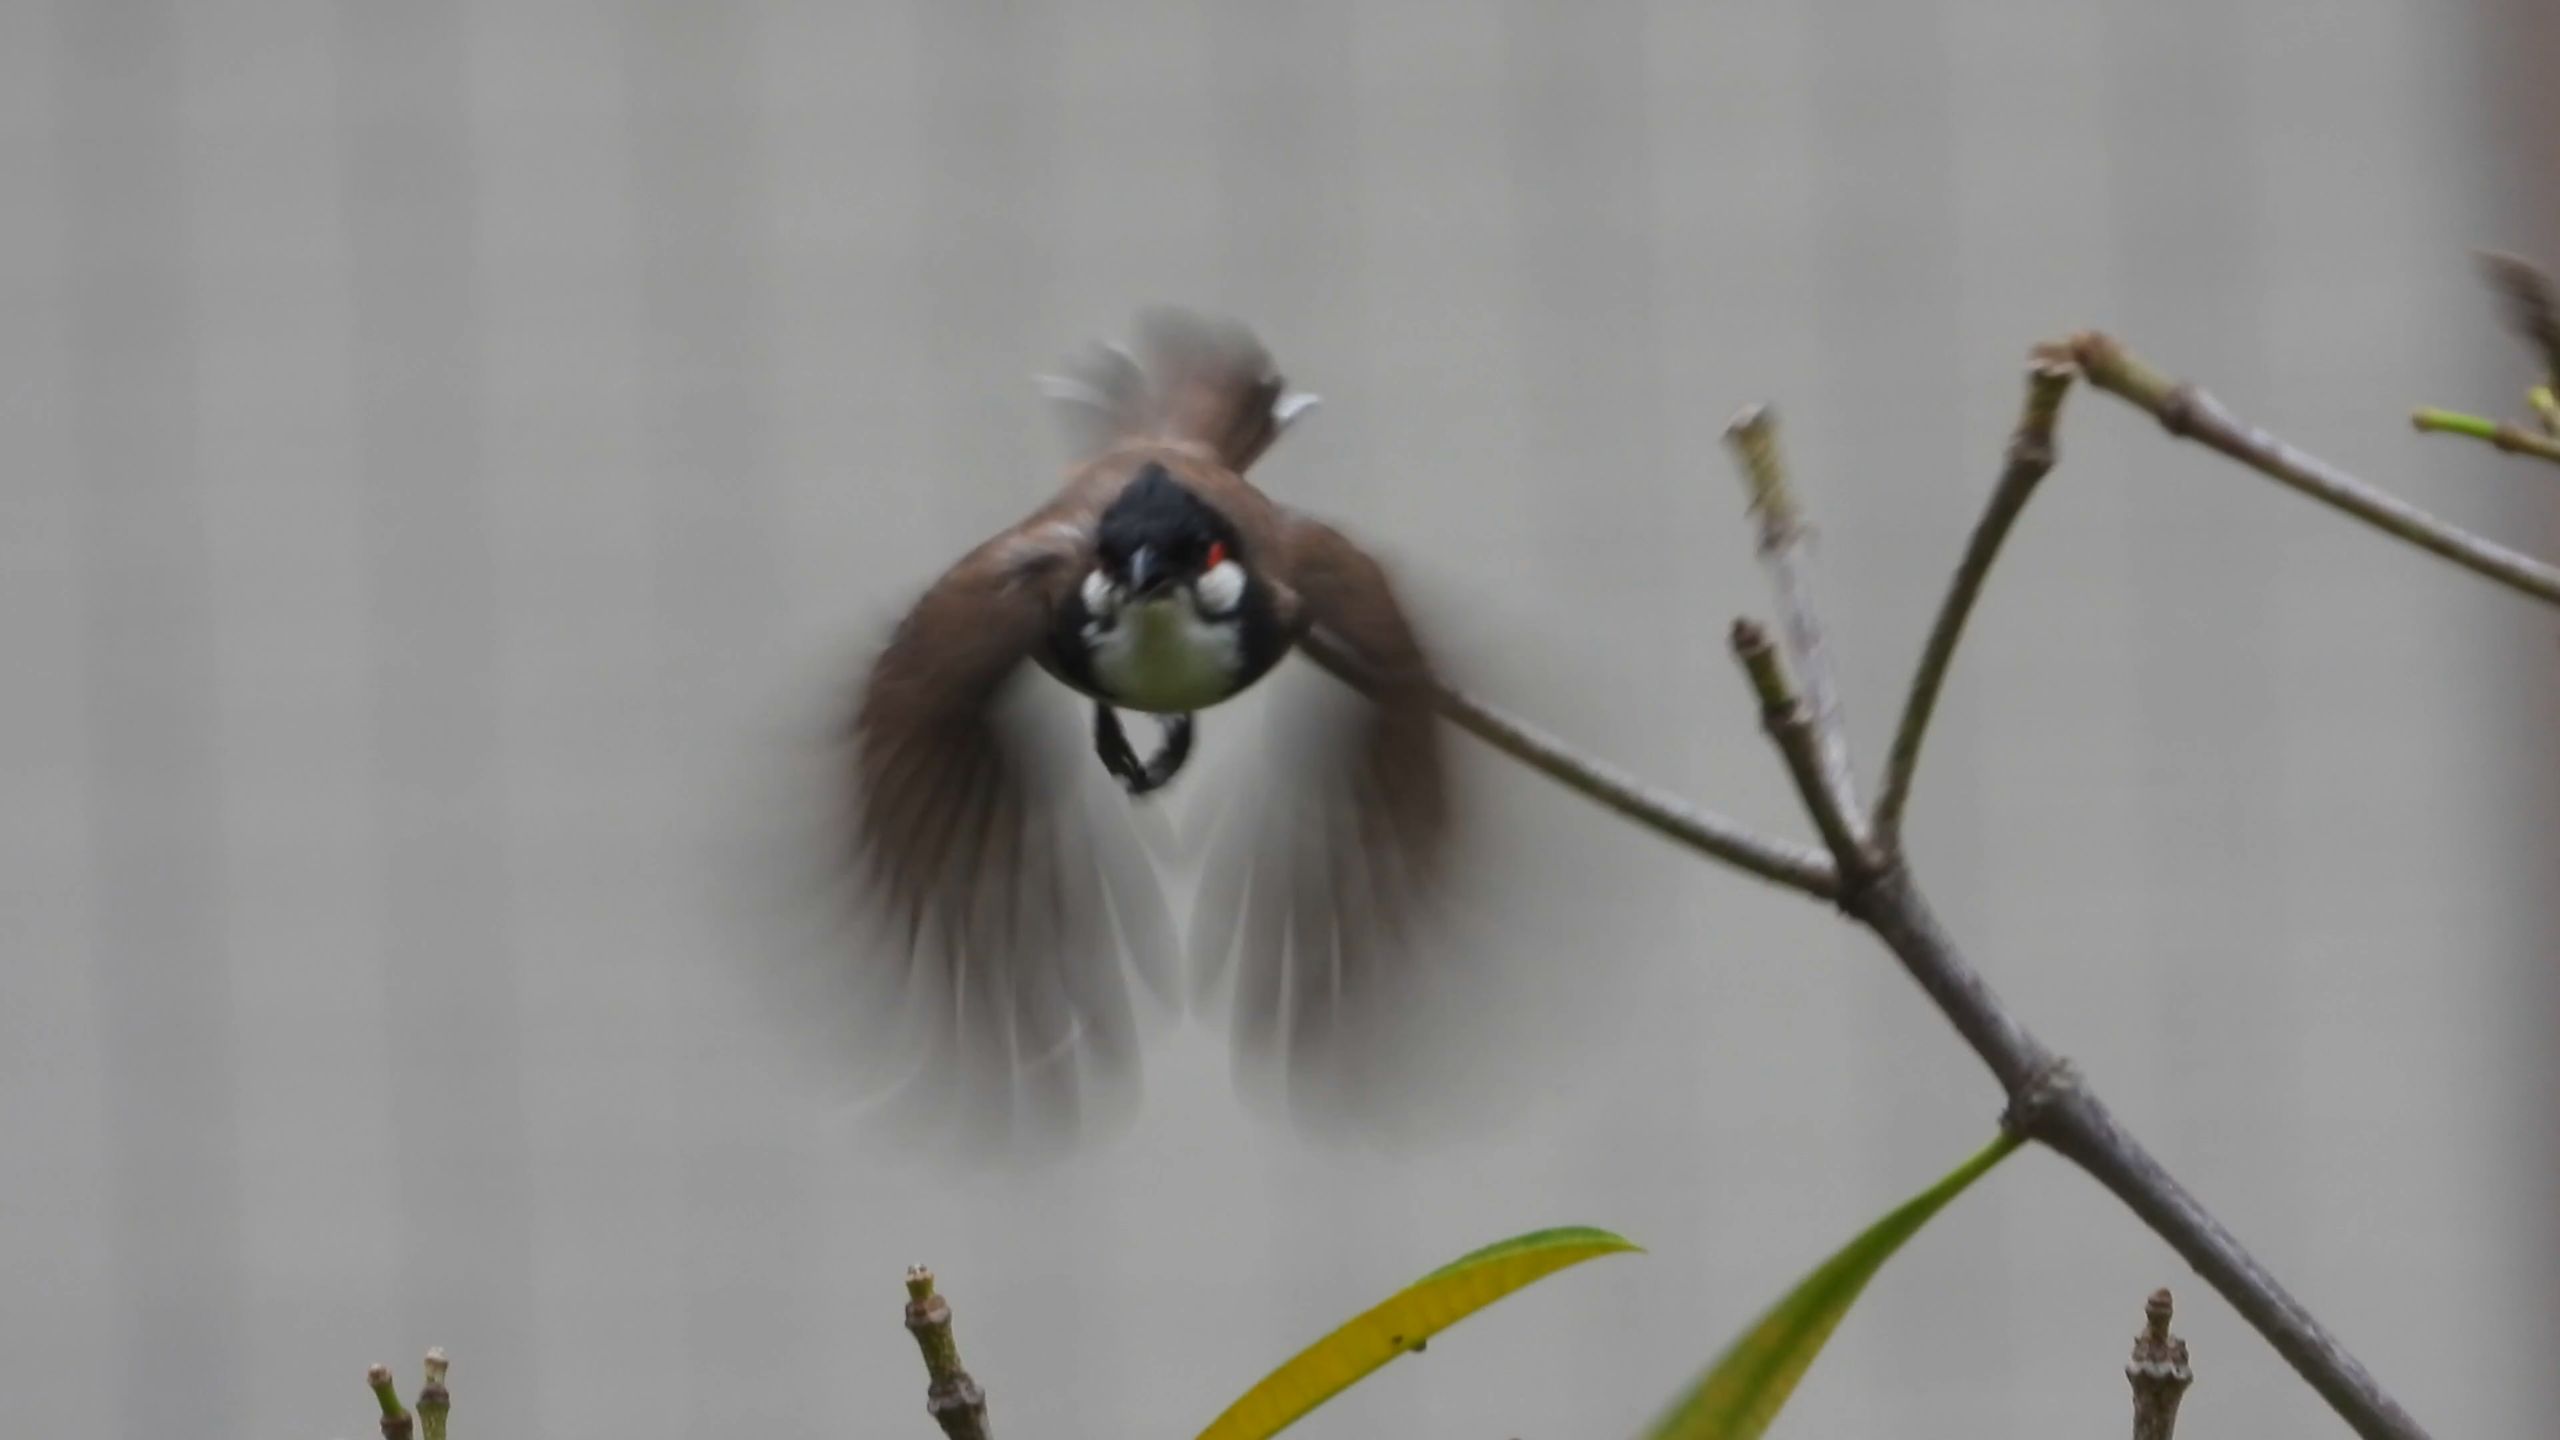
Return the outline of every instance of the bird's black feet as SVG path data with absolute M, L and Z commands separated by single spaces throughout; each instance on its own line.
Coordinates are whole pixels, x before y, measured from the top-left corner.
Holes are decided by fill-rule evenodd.
M 1142 796 L 1170 782 L 1184 766 L 1193 742 L 1194 729 L 1191 714 L 1158 716 L 1163 743 L 1155 757 L 1142 761 L 1129 741 L 1117 712 L 1110 705 L 1096 702 L 1094 736 L 1096 752 L 1108 771 L 1122 783 L 1132 797 Z

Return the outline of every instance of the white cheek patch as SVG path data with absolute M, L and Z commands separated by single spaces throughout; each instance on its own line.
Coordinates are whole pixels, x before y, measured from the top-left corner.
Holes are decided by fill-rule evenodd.
M 1234 611 L 1242 599 L 1246 586 L 1246 578 L 1240 566 L 1232 560 L 1226 560 L 1211 568 L 1200 576 L 1193 587 L 1201 610 L 1207 614 L 1223 615 Z
M 1102 571 L 1098 569 L 1088 574 L 1082 584 L 1080 594 L 1085 610 L 1097 617 L 1109 617 L 1117 611 L 1120 601 L 1119 590 Z

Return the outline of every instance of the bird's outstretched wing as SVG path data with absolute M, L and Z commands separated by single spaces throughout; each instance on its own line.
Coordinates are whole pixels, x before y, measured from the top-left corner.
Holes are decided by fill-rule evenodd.
M 1022 1154 L 1024 1139 L 1059 1139 L 1087 1119 L 1096 1097 L 1129 1098 L 1139 1059 L 1125 971 L 1130 963 L 1170 1000 L 1173 935 L 1154 873 L 1120 807 L 1086 806 L 1081 747 L 1041 721 L 1059 717 L 1029 664 L 1060 600 L 1090 564 L 1090 531 L 1072 522 L 1033 523 L 966 556 L 922 594 L 871 667 L 850 724 L 844 833 L 863 925 L 858 932 L 863 1044 L 908 1060 L 895 1101 L 897 1117 Z
M 1382 567 L 1331 526 L 1293 514 L 1287 527 L 1287 581 L 1299 621 L 1352 652 L 1365 675 L 1359 693 L 1329 682 L 1280 702 L 1241 792 L 1221 808 L 1207 844 L 1187 942 L 1197 996 L 1231 992 L 1239 1064 L 1284 1082 L 1294 1111 L 1358 1112 L 1366 1085 L 1388 1082 L 1373 1063 L 1391 1055 L 1417 958 L 1425 953 L 1433 899 L 1453 828 L 1449 772 L 1433 704 L 1431 665 Z

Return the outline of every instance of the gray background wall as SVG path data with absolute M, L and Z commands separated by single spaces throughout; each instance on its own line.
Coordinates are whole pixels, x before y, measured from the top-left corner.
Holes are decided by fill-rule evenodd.
M 1549 1283 L 1320 1412 L 1306 1435 L 1626 1434 L 1827 1247 L 1988 1137 L 1998 1097 L 1907 983 L 1832 916 L 1696 864 L 1500 767 L 1482 767 L 1546 968 L 1585 992 L 1519 1067 L 1534 1107 L 1411 1156 L 1318 1144 L 1239 1106 L 1211 1024 L 1167 1031 L 1135 1130 L 1065 1169 L 996 1181 L 896 1165 L 779 1065 L 736 993 L 759 929 L 730 912 L 742 764 L 944 556 L 1021 510 L 1058 458 L 1027 374 L 1159 297 L 1241 311 L 1328 407 L 1271 462 L 1269 482 L 1374 536 L 1468 682 L 1666 784 L 1791 832 L 1799 823 L 1718 648 L 1723 621 L 1763 600 L 1715 431 L 1744 400 L 1777 399 L 1814 505 L 1857 736 L 1873 751 L 2010 420 L 2026 345 L 2095 322 L 2418 501 L 2519 540 L 2553 533 L 2525 471 L 2406 431 L 2410 403 L 2508 404 L 2526 370 L 2470 276 L 2466 247 L 2529 242 L 2532 170 L 2485 77 L 2534 19 L 2376 2 L 1179 5 L 1080 0 L 1054 5 L 0 5 L 0 888 L 0 1433 L 357 1434 L 362 1364 L 447 1344 L 470 1427 L 532 1435 L 926 1433 L 895 1282 L 911 1259 L 939 1265 L 1009 1433 L 1186 1433 L 1297 1344 L 1456 1250 L 1541 1223 L 1608 1224 L 1650 1248 Z M 2551 623 L 2084 398 L 1966 653 L 1913 822 L 1927 880 L 2000 987 L 2440 1434 L 2530 1434 L 2550 1411 L 2553 1180 Z M 2198 1435 L 2338 1433 L 2280 1363 L 2089 1182 L 2030 1153 L 1953 1211 L 1883 1277 L 1781 1424 L 1792 1435 L 2112 1433 L 2141 1295 L 2175 1284 L 2203 1377 L 2187 1411 Z

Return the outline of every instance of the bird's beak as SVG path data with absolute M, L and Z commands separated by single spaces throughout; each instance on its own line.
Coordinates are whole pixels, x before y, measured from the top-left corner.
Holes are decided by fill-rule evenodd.
M 1164 588 L 1169 578 L 1154 547 L 1141 545 L 1132 552 L 1128 564 L 1129 593 L 1137 597 L 1149 596 Z

